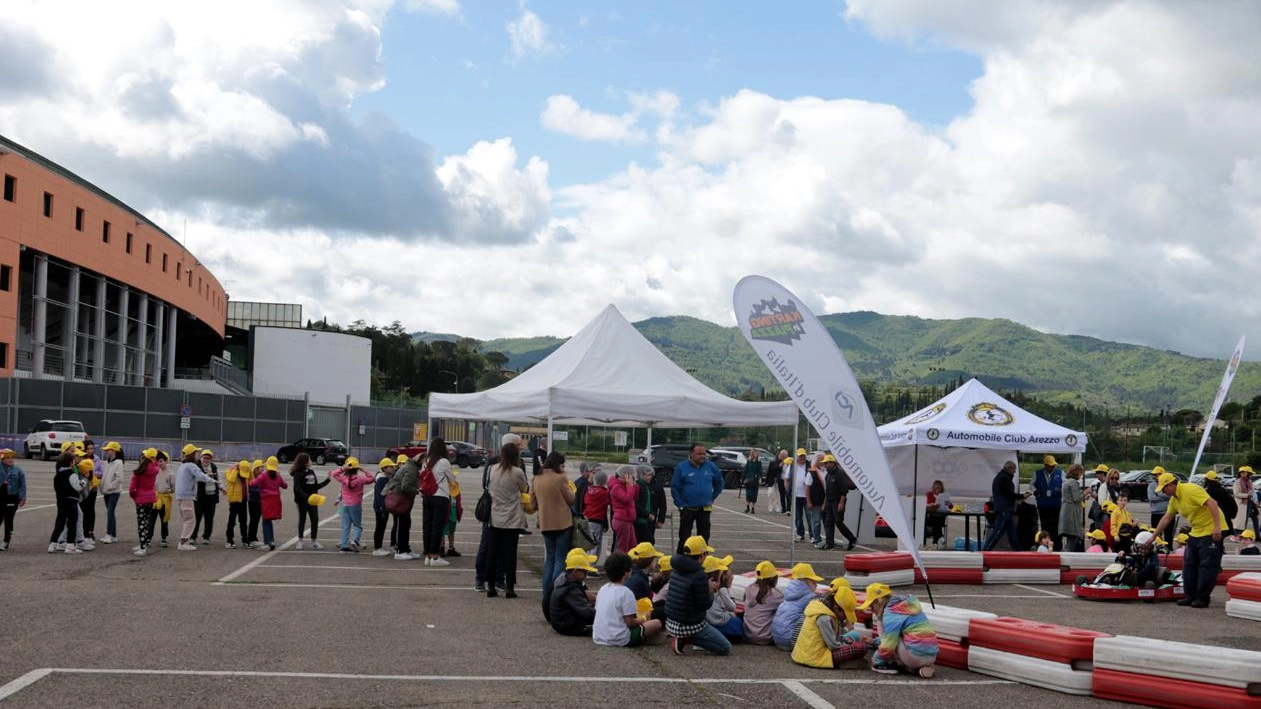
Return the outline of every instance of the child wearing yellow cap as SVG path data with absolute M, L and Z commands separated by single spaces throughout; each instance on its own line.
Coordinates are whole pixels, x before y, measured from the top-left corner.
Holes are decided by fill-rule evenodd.
M 710 555 L 704 560 L 703 569 L 709 578 L 714 594 L 714 599 L 706 615 L 706 622 L 712 627 L 717 629 L 729 641 L 733 643 L 744 642 L 744 626 L 742 618 L 736 614 L 736 605 L 729 592 L 734 579 L 730 568 L 733 558 L 729 555 L 723 558 Z
M 83 483 L 76 466 L 73 451 L 63 451 L 57 462 L 53 480 L 57 511 L 53 531 L 50 537 L 48 552 L 53 553 L 63 551 L 67 554 L 78 554 L 83 552 L 75 545 L 74 540 L 80 512 L 80 492 L 83 488 Z M 69 544 L 58 542 L 59 538 L 69 540 Z
M 260 546 L 259 532 L 262 516 L 261 489 L 252 483 L 265 472 L 265 461 L 261 459 L 256 459 L 250 462 L 251 475 L 247 484 L 246 501 L 246 506 L 248 518 L 248 536 L 243 539 L 246 548 L 254 549 Z
M 100 541 L 107 544 L 118 542 L 116 512 L 117 504 L 124 489 L 125 471 L 124 467 L 125 457 L 120 444 L 115 441 L 109 441 L 101 449 L 104 457 L 101 467 L 101 478 L 100 492 L 104 499 L 106 514 L 106 534 Z
M 780 576 L 778 570 L 770 560 L 759 562 L 755 569 L 756 577 L 755 585 L 747 588 L 745 592 L 745 612 L 743 618 L 746 642 L 758 645 L 771 645 L 773 641 L 771 626 L 777 610 L 784 600 L 784 595 L 777 587 Z
M 731 643 L 720 631 L 709 624 L 706 619 L 718 584 L 707 576 L 703 566 L 706 556 L 714 551 L 699 534 L 684 539 L 682 546 L 683 552 L 670 558 L 673 570 L 666 602 L 666 628 L 670 636 L 671 649 L 674 654 L 683 655 L 692 644 L 717 655 L 726 655 L 730 653 Z M 633 593 L 630 599 L 633 607 Z
M 846 662 L 863 659 L 869 648 L 869 644 L 855 628 L 857 602 L 853 590 L 846 584 L 832 590 L 821 599 L 812 600 L 805 610 L 805 619 L 801 631 L 792 651 L 792 660 L 798 664 L 825 669 L 840 668 Z
M 934 676 L 936 659 L 939 648 L 937 637 L 917 598 L 913 595 L 893 596 L 891 588 L 884 583 L 872 583 L 865 589 L 865 599 L 859 609 L 870 609 L 878 641 L 876 652 L 872 659 L 872 669 L 878 673 L 895 675 L 901 668 L 927 679 Z
M 791 651 L 799 634 L 804 617 L 804 611 L 809 602 L 815 599 L 817 584 L 825 579 L 816 574 L 811 564 L 802 562 L 794 565 L 791 571 L 791 579 L 784 590 L 784 600 L 777 610 L 772 623 L 772 635 L 775 645 L 783 650 Z
M 1256 535 L 1255 531 L 1250 529 L 1242 531 L 1241 536 L 1242 545 L 1239 551 L 1239 555 L 1261 555 L 1261 549 L 1256 546 Z
M 341 504 L 338 510 L 340 521 L 340 534 L 339 553 L 357 553 L 360 549 L 362 530 L 362 503 L 366 485 L 373 482 L 373 476 L 360 468 L 358 459 L 352 456 L 347 458 L 344 466 L 332 472 L 329 478 L 341 484 Z
M 608 581 L 597 593 L 592 629 L 595 644 L 616 647 L 632 647 L 641 645 L 662 630 L 661 620 L 640 618 L 634 594 L 623 584 L 634 563 L 627 554 L 616 552 L 609 556 L 604 565 L 605 574 Z
M 569 550 L 565 560 L 565 573 L 557 578 L 549 602 L 549 621 L 554 630 L 563 635 L 574 636 L 588 636 L 592 635 L 596 614 L 595 604 L 596 596 L 588 590 L 585 583 L 589 574 L 595 572 L 594 562 L 598 558 L 588 554 L 579 547 Z
M 397 525 L 397 519 L 390 529 L 390 547 L 384 547 L 384 537 L 388 523 L 391 517 L 384 504 L 385 496 L 385 488 L 397 469 L 397 462 L 387 456 L 378 463 L 378 471 L 374 479 L 374 489 L 373 508 L 375 520 L 374 535 L 374 547 L 373 556 L 381 557 L 392 556 L 395 552 L 395 540 Z M 400 456 L 405 462 L 407 456 Z
M 225 548 L 230 549 L 238 548 L 235 542 L 235 533 L 238 527 L 243 545 L 248 544 L 249 537 L 247 531 L 248 512 L 247 507 L 247 496 L 250 482 L 253 477 L 253 472 L 249 461 L 243 460 L 228 469 L 225 475 L 226 483 L 225 493 L 229 507 L 226 534 Z
M 628 555 L 634 563 L 625 584 L 633 593 L 637 601 L 642 598 L 652 598 L 650 576 L 653 572 L 658 559 L 664 556 L 649 542 L 640 542 L 629 550 Z
M 1087 549 L 1087 553 L 1105 553 L 1108 551 L 1105 547 L 1106 543 L 1106 536 L 1101 529 L 1096 529 L 1088 533 L 1087 537 L 1092 541 L 1091 546 Z

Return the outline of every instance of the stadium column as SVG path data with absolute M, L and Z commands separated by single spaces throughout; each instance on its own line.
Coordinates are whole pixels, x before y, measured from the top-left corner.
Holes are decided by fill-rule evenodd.
M 154 330 L 155 334 L 154 359 L 153 366 L 153 382 L 154 386 L 161 387 L 163 383 L 163 375 L 162 371 L 164 350 L 163 339 L 165 333 L 164 328 L 165 306 L 159 301 L 155 308 L 156 321 Z
M 174 305 L 167 305 L 166 325 L 168 329 L 166 339 L 166 347 L 167 351 L 166 358 L 167 363 L 166 384 L 167 388 L 174 388 L 174 373 L 175 351 L 177 324 L 177 311 Z
M 44 371 L 47 346 L 46 336 L 47 316 L 47 289 L 48 257 L 43 254 L 36 254 L 35 259 L 32 335 L 32 378 L 42 378 Z
M 92 381 L 98 383 L 103 382 L 104 374 L 104 361 L 106 350 L 105 338 L 107 283 L 105 277 L 99 275 L 96 280 L 95 309 L 95 319 L 93 327 L 93 352 Z
M 140 296 L 139 311 L 139 320 L 136 343 L 135 377 L 139 386 L 149 386 L 146 377 L 146 362 L 147 354 L 149 297 L 147 293 L 142 292 Z
M 64 355 L 63 376 L 66 381 L 74 381 L 78 355 L 78 337 L 79 293 L 81 272 L 77 265 L 70 268 L 65 311 L 65 315 L 63 319 L 63 334 L 62 338 Z
M 115 366 L 116 378 L 114 383 L 122 385 L 128 384 L 128 373 L 126 367 L 126 360 L 129 343 L 130 311 L 130 288 L 124 285 L 120 289 L 120 294 L 118 318 L 117 341 L 119 345 L 117 359 Z

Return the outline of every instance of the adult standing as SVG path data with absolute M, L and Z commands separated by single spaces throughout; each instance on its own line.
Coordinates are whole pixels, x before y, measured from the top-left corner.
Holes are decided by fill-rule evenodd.
M 176 473 L 174 497 L 180 513 L 182 523 L 180 540 L 177 550 L 182 551 L 193 551 L 197 549 L 193 535 L 195 527 L 195 505 L 197 494 L 197 483 L 201 482 L 211 486 L 221 487 L 221 483 L 205 474 L 197 461 L 200 450 L 191 443 L 185 445 L 182 451 L 182 462 Z
M 215 511 L 219 500 L 219 486 L 197 482 L 197 494 L 194 507 L 195 521 L 191 542 L 196 544 L 199 528 L 203 536 L 203 545 L 209 544 L 213 528 Z M 200 459 L 201 470 L 210 478 L 219 481 L 220 477 L 217 467 L 213 460 L 213 452 L 209 449 L 202 449 Z
M 759 488 L 763 480 L 762 462 L 757 449 L 750 449 L 748 453 L 743 476 L 743 484 L 745 489 L 746 503 L 745 513 L 755 514 Z
M 545 458 L 542 471 L 534 479 L 534 497 L 545 549 L 542 584 L 542 606 L 545 618 L 550 616 L 550 602 L 552 587 L 557 577 L 563 575 L 565 555 L 573 548 L 573 519 L 571 509 L 575 498 L 565 471 L 566 458 L 563 454 L 553 451 Z M 637 493 L 633 478 L 633 467 L 623 466 L 631 471 L 631 488 Z M 634 510 L 634 497 L 631 502 L 631 523 L 633 536 Z
M 1014 461 L 1007 461 L 996 475 L 992 483 L 992 502 L 995 520 L 989 531 L 983 549 L 987 551 L 993 550 L 999 540 L 1005 532 L 1013 551 L 1020 550 L 1017 534 L 1015 514 L 1017 504 L 1027 496 L 1018 493 L 1016 484 L 1017 466 Z
M 1087 515 L 1091 522 L 1091 531 L 1102 528 L 1102 524 L 1104 517 L 1102 506 L 1103 502 L 1109 501 L 1106 495 L 1106 487 L 1109 465 L 1099 463 L 1093 471 L 1095 478 L 1085 489 L 1085 498 L 1091 501 Z M 1158 476 L 1153 472 L 1151 484 L 1154 488 Z
M 790 509 L 791 505 L 790 494 L 791 489 L 787 477 L 790 463 L 786 463 L 788 456 L 787 450 L 781 449 L 774 460 L 768 467 L 768 478 L 773 480 L 778 494 L 779 506 L 779 512 L 784 515 L 791 515 Z
M 6 448 L 0 451 L 0 522 L 4 527 L 3 541 L 0 541 L 0 551 L 6 551 L 11 543 L 13 528 L 17 510 L 25 506 L 27 499 L 27 481 L 25 473 L 16 463 L 16 451 Z
M 488 484 L 492 502 L 490 520 L 486 530 L 488 539 L 486 561 L 487 597 L 495 597 L 499 595 L 493 582 L 502 570 L 504 577 L 505 598 L 517 598 L 515 591 L 517 552 L 520 531 L 525 528 L 527 521 L 521 502 L 521 494 L 529 492 L 529 485 L 524 471 L 521 467 L 521 451 L 515 443 L 510 442 L 503 445 Z
M 848 543 L 848 550 L 853 551 L 857 542 L 857 537 L 847 526 L 844 519 L 848 493 L 856 487 L 848 475 L 839 465 L 834 456 L 830 453 L 824 456 L 822 462 L 825 472 L 823 489 L 825 493 L 822 514 L 822 522 L 825 529 L 825 541 L 821 549 L 834 549 L 835 530 L 839 529 Z
M 1238 511 L 1236 502 L 1232 492 L 1222 485 L 1215 470 L 1208 470 L 1204 476 L 1204 488 L 1208 494 L 1217 504 L 1225 517 L 1228 533 L 1233 536 L 1239 531 L 1233 527 L 1232 522 L 1236 516 Z
M 665 501 L 663 488 L 655 482 L 655 470 L 649 466 L 644 465 L 635 467 L 639 478 L 638 485 L 638 496 L 636 502 L 636 518 L 634 527 L 636 543 L 647 542 L 655 545 L 655 531 L 665 513 Z
M 1040 529 L 1054 535 L 1060 529 L 1059 520 L 1062 508 L 1062 492 L 1064 477 L 1063 471 L 1057 466 L 1055 458 L 1051 455 L 1045 455 L 1043 462 L 1043 467 L 1036 472 L 1033 483 L 1035 500 L 1038 510 Z M 1062 547 L 1058 535 L 1053 542 L 1055 552 L 1061 551 Z
M 636 472 L 633 466 L 623 465 L 618 467 L 615 478 L 609 483 L 609 496 L 612 513 L 613 551 L 627 553 L 637 544 L 635 529 L 637 515 L 636 502 L 640 491 L 635 479 Z
M 118 542 L 117 529 L 116 508 L 125 484 L 124 456 L 121 445 L 115 441 L 109 441 L 103 447 L 105 458 L 102 471 L 100 492 L 104 498 L 106 513 L 106 534 L 101 541 L 108 544 Z
M 807 487 L 811 473 L 806 448 L 798 448 L 793 462 L 786 466 L 786 473 L 793 498 L 793 511 L 796 536 L 796 541 L 804 541 L 806 533 L 805 521 L 806 517 Z
M 1158 484 L 1159 475 L 1165 472 L 1163 468 L 1159 468 L 1160 472 L 1153 471 L 1147 489 L 1147 498 L 1150 515 L 1150 525 L 1155 527 L 1167 511 L 1169 503 L 1169 497 L 1162 492 Z M 1166 544 L 1172 547 L 1174 539 L 1175 530 L 1173 524 L 1164 530 L 1164 537 Z
M 676 465 L 671 481 L 671 493 L 673 502 L 680 514 L 679 543 L 677 549 L 678 554 L 684 554 L 684 541 L 691 536 L 694 526 L 698 535 L 704 538 L 708 545 L 711 529 L 710 518 L 713 504 L 724 488 L 724 482 L 717 466 L 707 458 L 707 450 L 703 444 L 692 443 L 688 458 Z
M 1232 487 L 1232 493 L 1236 503 L 1237 509 L 1232 526 L 1236 533 L 1240 533 L 1246 528 L 1248 519 L 1250 506 L 1255 507 L 1252 503 L 1253 497 L 1253 483 L 1251 479 L 1252 469 L 1248 466 L 1241 466 L 1237 472 L 1237 477 Z
M 1084 522 L 1084 492 L 1080 482 L 1084 474 L 1084 468 L 1079 464 L 1074 464 L 1069 467 L 1062 485 L 1061 494 L 1062 506 L 1059 516 L 1057 533 L 1062 540 L 1061 549 L 1072 552 L 1084 551 L 1082 545 Z
M 443 438 L 433 438 L 429 444 L 424 465 L 432 474 L 437 485 L 435 493 L 422 497 L 422 548 L 426 566 L 444 567 L 451 565 L 441 555 L 444 531 L 450 519 L 451 504 L 450 487 L 453 477 L 453 469 L 449 459 L 447 446 Z
M 477 553 L 475 559 L 475 590 L 481 592 L 486 590 L 487 585 L 485 573 L 491 538 L 489 533 L 490 519 L 482 523 L 482 529 Z M 522 458 L 522 452 L 525 448 L 525 442 L 520 435 L 513 433 L 506 433 L 501 436 L 501 453 L 504 446 L 511 444 L 517 449 L 518 454 L 516 459 L 520 465 Z M 483 470 L 482 482 L 484 490 L 489 490 L 492 470 L 500 463 L 500 457 L 498 453 L 488 458 Z M 503 573 L 503 566 L 500 566 L 499 576 L 491 580 L 490 586 L 498 585 L 502 587 Z
M 574 502 L 570 509 L 574 515 L 583 515 L 583 508 L 586 490 L 590 485 L 596 471 L 598 471 L 601 467 L 599 463 L 590 463 L 584 462 L 579 464 L 579 478 L 575 481 L 574 490 Z
M 384 491 L 387 496 L 397 492 L 403 502 L 396 512 L 392 512 L 395 532 L 396 551 L 393 558 L 402 561 L 414 560 L 420 556 L 412 552 L 410 542 L 411 513 L 415 498 L 419 490 L 420 455 L 413 459 L 409 459 L 402 463 L 386 485 Z
M 1224 552 L 1223 531 L 1227 526 L 1227 521 L 1217 502 L 1211 498 L 1205 489 L 1191 483 L 1180 483 L 1173 474 L 1166 472 L 1159 477 L 1158 484 L 1162 492 L 1170 498 L 1168 508 L 1155 530 L 1156 536 L 1172 525 L 1179 514 L 1186 518 L 1191 526 L 1183 562 L 1183 585 L 1187 595 L 1177 605 L 1198 608 L 1208 608 L 1221 566 L 1221 558 Z

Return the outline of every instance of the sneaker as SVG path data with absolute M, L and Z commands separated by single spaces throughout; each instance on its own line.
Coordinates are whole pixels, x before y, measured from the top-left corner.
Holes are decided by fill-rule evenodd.
M 48 553 L 54 553 L 64 551 L 65 545 L 54 542 L 49 544 Z
M 273 542 L 272 544 L 268 544 L 267 547 L 268 551 L 274 551 L 276 550 L 276 546 Z
M 226 544 L 225 542 L 225 549 L 236 549 L 237 547 L 236 543 L 231 542 L 227 542 Z
M 686 639 L 682 639 L 671 635 L 670 640 L 670 648 L 674 655 L 686 655 L 687 647 L 689 643 Z
M 84 539 L 76 545 L 80 550 L 86 552 L 95 550 L 96 546 L 90 539 Z
M 304 548 L 303 543 L 300 538 L 295 547 L 296 550 L 301 550 Z
M 451 548 L 446 550 L 445 556 L 449 558 L 452 557 L 460 557 L 463 555 L 455 549 Z
M 515 591 L 510 589 L 505 592 L 504 597 L 507 599 L 512 599 L 519 598 Z
M 486 587 L 484 582 L 475 582 L 474 590 L 477 592 L 486 592 Z
M 252 541 L 245 544 L 245 548 L 251 549 L 255 549 L 259 546 L 259 542 L 255 541 Z
M 872 670 L 877 673 L 895 675 L 898 673 L 898 669 L 893 665 L 885 663 L 873 663 Z
M 360 541 L 356 540 L 352 540 L 350 543 L 350 547 L 357 552 L 361 550 L 362 548 Z
M 0 541 L 0 551 L 6 551 L 8 546 L 7 542 Z
M 182 551 L 195 551 L 199 548 L 193 543 L 186 542 L 182 542 L 177 545 L 177 550 Z
M 428 565 L 436 567 L 441 567 L 450 566 L 450 562 L 440 558 L 435 558 L 430 560 Z
M 1195 600 L 1189 597 L 1185 597 L 1176 601 L 1176 605 L 1181 606 L 1190 606 Z
M 160 543 L 161 548 L 167 548 L 168 546 L 168 540 L 166 539 L 162 539 Z
M 208 538 L 203 538 L 202 542 L 201 540 L 201 545 L 205 546 L 210 544 L 210 539 Z
M 117 538 L 111 535 L 107 535 L 99 540 L 102 543 L 107 544 L 111 544 L 117 541 Z
M 65 547 L 64 554 L 81 554 L 84 552 L 76 546 L 70 545 Z
M 141 550 L 143 547 L 139 545 L 136 546 L 131 549 L 133 553 Z
M 1192 608 L 1201 609 L 1209 607 L 1210 603 L 1209 603 L 1208 599 L 1202 598 L 1198 598 L 1188 605 Z
M 381 548 L 379 549 L 375 549 L 371 554 L 376 557 L 380 557 L 391 556 L 393 553 L 389 549 L 385 548 Z
M 930 665 L 919 668 L 918 673 L 921 678 L 927 679 L 931 679 L 935 674 L 935 668 L 933 665 Z
M 420 557 L 416 553 L 404 552 L 402 553 L 396 553 L 393 558 L 397 560 L 405 561 L 414 560 Z
M 343 554 L 352 553 L 353 553 L 354 550 L 349 547 L 339 547 L 339 553 Z
M 325 547 L 321 544 L 317 541 L 312 541 L 311 545 L 313 550 L 321 550 Z
M 804 542 L 806 538 L 802 535 L 798 535 L 796 536 L 795 537 L 795 541 L 798 542 Z
M 430 557 L 426 556 L 424 558 L 424 566 L 430 566 L 432 561 L 436 561 L 436 559 L 431 559 Z
M 133 555 L 138 557 L 142 557 L 146 556 L 147 552 L 146 547 L 138 547 L 133 550 Z

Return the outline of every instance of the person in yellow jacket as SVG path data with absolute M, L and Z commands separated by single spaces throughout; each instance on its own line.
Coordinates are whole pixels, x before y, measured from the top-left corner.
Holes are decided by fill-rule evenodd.
M 1128 495 L 1123 491 L 1117 495 L 1115 506 L 1112 510 L 1110 520 L 1110 528 L 1113 538 L 1113 551 L 1129 553 L 1137 526 L 1132 514 L 1128 509 Z
M 239 528 L 241 538 L 243 546 L 248 542 L 247 527 L 248 518 L 247 497 L 250 482 L 253 478 L 253 472 L 249 461 L 243 460 L 226 472 L 226 494 L 229 505 L 225 548 L 232 549 L 238 548 L 235 542 L 234 528 Z
M 852 589 L 848 584 L 836 584 L 833 591 L 823 598 L 809 602 L 804 613 L 804 622 L 793 648 L 791 657 L 794 662 L 805 666 L 829 669 L 841 667 L 844 662 L 862 659 L 872 646 L 855 630 L 857 601 Z

